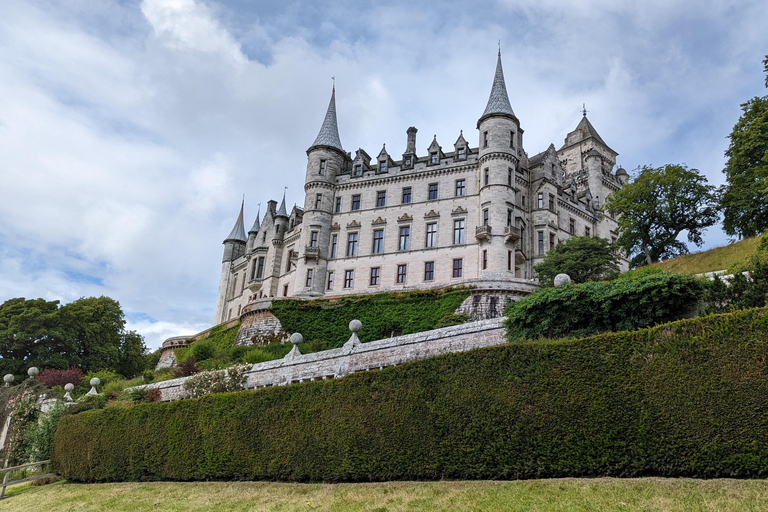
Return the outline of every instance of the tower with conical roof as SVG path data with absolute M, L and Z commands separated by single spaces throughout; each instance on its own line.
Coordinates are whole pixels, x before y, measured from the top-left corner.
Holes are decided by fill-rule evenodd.
M 329 254 L 333 208 L 337 175 L 347 170 L 351 162 L 351 157 L 343 150 L 338 131 L 334 85 L 326 114 L 317 137 L 307 151 L 308 160 L 305 178 L 305 197 L 303 227 L 298 250 L 300 254 L 297 263 L 297 270 L 294 283 L 294 295 L 307 296 L 323 295 Z
M 515 246 L 516 240 L 508 235 L 508 225 L 512 219 L 508 212 L 515 207 L 514 177 L 522 153 L 522 132 L 519 121 L 513 110 L 508 97 L 503 71 L 500 50 L 490 95 L 485 109 L 477 123 L 479 134 L 479 156 L 478 160 L 479 204 L 475 236 L 478 241 L 478 258 L 479 274 L 506 272 L 514 272 Z
M 239 284 L 234 282 L 231 270 L 232 263 L 243 255 L 246 249 L 247 239 L 245 232 L 243 218 L 244 202 L 243 200 L 238 217 L 230 233 L 223 241 L 224 249 L 222 260 L 222 265 L 213 322 L 213 325 L 217 325 L 225 320 L 225 305 L 228 298 Z

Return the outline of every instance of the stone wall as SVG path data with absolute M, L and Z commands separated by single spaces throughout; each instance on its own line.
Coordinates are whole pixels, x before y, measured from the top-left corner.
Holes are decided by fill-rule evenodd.
M 349 325 L 353 332 L 349 340 L 343 347 L 305 355 L 299 353 L 297 346 L 282 359 L 256 364 L 246 372 L 246 388 L 251 389 L 302 382 L 339 378 L 355 372 L 373 370 L 447 353 L 461 352 L 477 348 L 500 345 L 506 343 L 501 325 L 502 318 L 496 318 L 365 343 L 360 343 L 356 333 L 360 322 L 354 321 Z M 183 383 L 188 377 L 144 385 L 139 388 L 156 388 L 160 390 L 161 401 L 175 400 L 184 397 Z M 296 343 L 301 340 L 294 335 L 292 342 Z
M 237 345 L 261 345 L 271 343 L 280 343 L 288 340 L 288 333 L 284 331 L 278 318 L 268 310 L 272 304 L 272 299 L 256 299 L 247 305 L 240 317 L 241 326 L 234 344 Z

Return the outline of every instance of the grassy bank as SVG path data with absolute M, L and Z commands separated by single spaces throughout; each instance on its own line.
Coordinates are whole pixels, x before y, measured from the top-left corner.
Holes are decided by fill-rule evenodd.
M 0 510 L 12 510 L 16 512 L 59 511 L 182 511 L 208 510 L 227 511 L 312 511 L 323 510 L 346 511 L 411 511 L 468 510 L 573 511 L 611 510 L 634 511 L 746 511 L 763 510 L 768 500 L 768 482 L 761 480 L 707 480 L 650 478 L 628 479 L 597 478 L 593 479 L 568 479 L 514 481 L 474 481 L 394 482 L 363 484 L 303 484 L 236 482 L 89 484 L 91 485 L 58 484 L 28 489 L 0 503 Z
M 677 257 L 654 265 L 662 270 L 690 274 L 696 274 L 727 269 L 733 264 L 746 259 L 756 254 L 759 237 L 752 237 L 732 244 L 700 252 Z

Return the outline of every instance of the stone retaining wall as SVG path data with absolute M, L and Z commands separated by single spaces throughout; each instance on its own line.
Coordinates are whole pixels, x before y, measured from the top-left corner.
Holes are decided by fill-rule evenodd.
M 495 318 L 418 333 L 364 343 L 359 342 L 353 320 L 350 327 L 353 331 L 349 341 L 343 347 L 310 354 L 299 354 L 297 345 L 285 358 L 256 364 L 246 372 L 246 388 L 250 389 L 332 378 L 338 378 L 355 372 L 373 370 L 447 353 L 462 352 L 476 348 L 500 345 L 506 343 L 501 325 L 503 318 Z M 159 389 L 161 402 L 184 398 L 183 382 L 189 377 L 184 377 L 138 387 Z

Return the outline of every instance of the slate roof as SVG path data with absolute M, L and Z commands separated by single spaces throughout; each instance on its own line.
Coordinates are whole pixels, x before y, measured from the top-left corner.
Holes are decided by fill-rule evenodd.
M 285 193 L 282 200 L 282 201 L 275 215 L 275 216 L 279 216 L 288 217 L 285 201 Z
M 237 241 L 246 242 L 247 238 L 245 233 L 243 221 L 243 214 L 244 202 L 243 202 L 236 222 L 232 230 L 229 234 L 224 241 L 225 243 L 229 241 Z
M 325 146 L 332 147 L 341 151 L 343 150 L 338 131 L 335 100 L 335 87 L 334 87 L 326 115 L 317 137 L 310 148 L 311 149 L 318 146 Z
M 508 97 L 503 72 L 500 51 L 498 57 L 496 70 L 491 91 L 487 105 L 481 119 L 489 115 L 496 114 L 503 114 L 515 116 Z
M 256 233 L 259 231 L 260 227 L 260 211 L 257 215 L 256 219 L 252 227 L 249 231 L 249 233 Z

